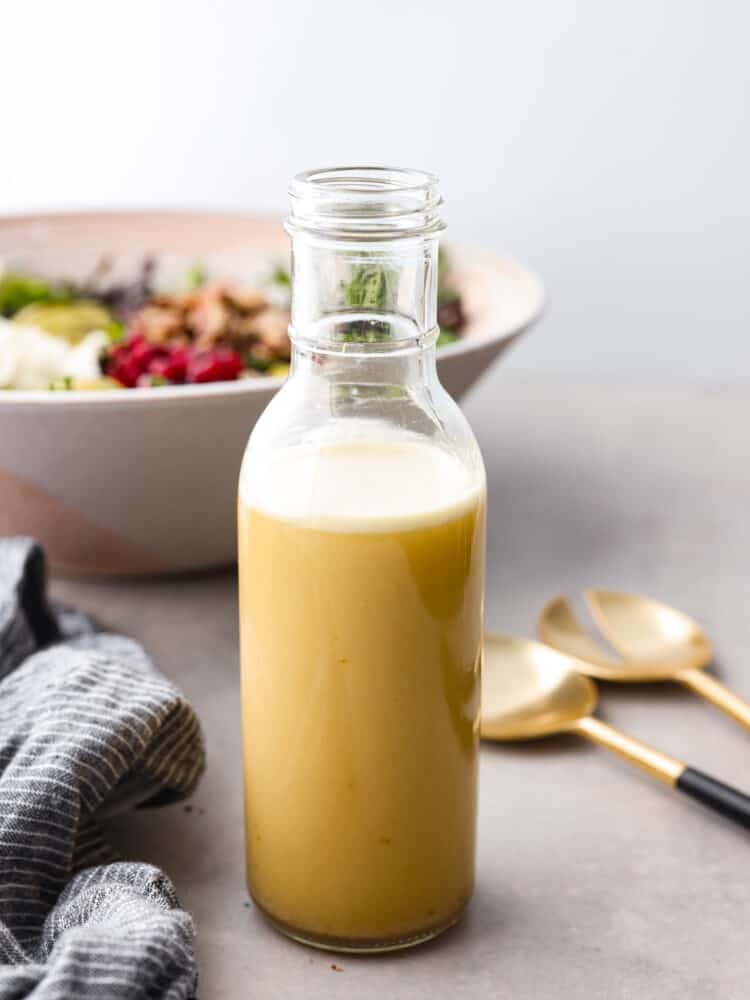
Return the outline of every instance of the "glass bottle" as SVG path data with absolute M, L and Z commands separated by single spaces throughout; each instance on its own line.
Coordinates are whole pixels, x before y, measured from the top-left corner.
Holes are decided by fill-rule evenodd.
M 239 561 L 247 867 L 248 887 L 256 904 L 280 931 L 306 943 L 338 950 L 377 951 L 405 947 L 429 939 L 457 921 L 473 893 L 484 575 L 485 475 L 479 448 L 465 418 L 438 381 L 436 366 L 439 199 L 435 177 L 418 171 L 380 168 L 341 168 L 300 174 L 291 184 L 292 211 L 286 227 L 293 240 L 292 372 L 251 433 L 242 466 L 239 494 Z

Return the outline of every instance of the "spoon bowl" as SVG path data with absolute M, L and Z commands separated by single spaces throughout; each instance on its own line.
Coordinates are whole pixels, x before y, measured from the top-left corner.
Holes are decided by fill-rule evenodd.
M 570 730 L 577 721 L 593 712 L 597 702 L 597 691 L 591 680 L 573 668 L 571 658 L 544 645 L 512 636 L 486 634 L 484 640 L 484 657 L 481 730 L 484 738 L 500 740 L 534 739 Z
M 585 594 L 588 605 L 599 629 L 630 666 L 638 665 L 674 674 L 705 667 L 712 659 L 712 648 L 710 643 L 698 624 L 691 618 L 679 611 L 653 599 L 617 591 L 601 589 L 588 589 Z
M 638 683 L 674 679 L 675 674 L 685 669 L 681 666 L 675 668 L 675 658 L 666 657 L 651 633 L 648 644 L 642 639 L 639 643 L 639 653 L 647 647 L 652 654 L 649 658 L 620 656 L 613 655 L 591 636 L 577 618 L 569 601 L 562 595 L 547 603 L 540 614 L 538 622 L 538 631 L 541 639 L 555 648 L 585 660 L 587 674 L 602 680 Z M 585 592 L 586 601 L 601 632 L 607 634 L 602 623 L 603 617 L 595 596 L 603 592 L 589 590 Z M 612 642 L 612 646 L 620 653 L 621 649 Z M 633 625 L 633 615 L 630 619 L 631 629 Z M 658 649 L 662 655 L 654 655 Z
M 712 648 L 707 636 L 693 619 L 679 611 L 652 599 L 615 590 L 587 589 L 583 595 L 599 630 L 619 656 L 613 656 L 592 638 L 576 617 L 566 597 L 560 596 L 545 604 L 538 621 L 538 631 L 541 639 L 556 649 L 577 657 L 585 662 L 582 668 L 588 675 L 607 681 L 628 682 L 674 681 L 687 687 L 714 704 L 750 730 L 750 706 L 703 669 L 712 661 Z

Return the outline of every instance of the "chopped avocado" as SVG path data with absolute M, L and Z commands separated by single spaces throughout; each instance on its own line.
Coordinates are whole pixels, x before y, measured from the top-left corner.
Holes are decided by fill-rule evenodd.
M 67 303 L 53 302 L 36 302 L 26 306 L 14 315 L 13 321 L 21 324 L 34 326 L 46 332 L 64 339 L 72 344 L 78 343 L 89 333 L 95 330 L 108 330 L 113 322 L 112 316 L 105 308 L 93 301 L 82 299 Z
M 111 343 L 116 343 L 124 337 L 125 333 L 125 327 L 123 323 L 115 321 L 111 321 L 104 329 Z

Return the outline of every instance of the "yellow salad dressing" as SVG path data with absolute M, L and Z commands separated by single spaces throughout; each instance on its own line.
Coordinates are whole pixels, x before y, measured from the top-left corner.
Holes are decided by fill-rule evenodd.
M 269 917 L 294 935 L 360 947 L 420 938 L 458 918 L 473 887 L 484 572 L 485 490 L 482 472 L 472 475 L 459 459 L 429 442 L 384 439 L 282 449 L 256 476 L 249 461 L 240 485 L 239 516 L 240 606 L 248 886 L 255 901 Z

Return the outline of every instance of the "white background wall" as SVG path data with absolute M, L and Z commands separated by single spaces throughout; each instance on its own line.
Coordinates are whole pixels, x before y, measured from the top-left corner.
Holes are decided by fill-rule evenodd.
M 254 3 L 241 0 L 0 0 L 3 26 L 0 65 L 0 211 L 101 206 L 233 206 L 267 212 L 285 210 L 287 178 L 304 167 L 368 161 L 425 167 L 441 174 L 451 232 L 509 250 L 543 274 L 552 304 L 543 325 L 517 349 L 510 362 L 517 370 L 750 381 L 750 4 L 740 0 L 417 0 L 278 0 Z

